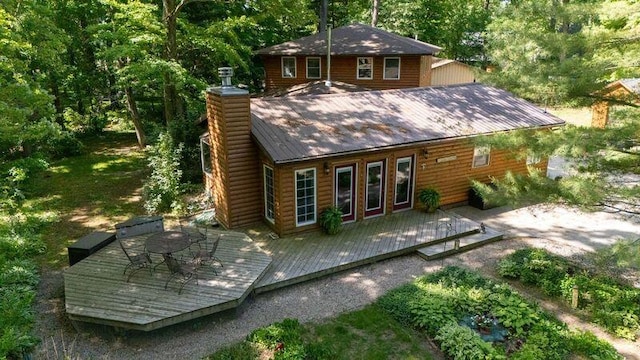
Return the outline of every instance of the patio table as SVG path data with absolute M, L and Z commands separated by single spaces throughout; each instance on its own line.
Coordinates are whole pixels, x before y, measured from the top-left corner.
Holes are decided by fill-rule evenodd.
M 191 244 L 189 240 L 188 234 L 178 231 L 163 231 L 152 235 L 147 239 L 145 245 L 146 249 L 149 253 L 162 254 L 163 258 L 173 253 L 187 248 Z M 164 262 L 163 260 L 160 264 Z

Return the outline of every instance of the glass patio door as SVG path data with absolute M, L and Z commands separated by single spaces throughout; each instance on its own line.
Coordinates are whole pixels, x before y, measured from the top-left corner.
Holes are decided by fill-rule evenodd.
M 365 217 L 374 216 L 384 214 L 385 190 L 385 160 L 380 161 L 369 162 L 366 166 L 365 206 Z
M 411 208 L 413 196 L 413 157 L 406 157 L 398 158 L 396 162 L 394 202 L 393 207 L 394 211 L 404 209 Z
M 356 164 L 351 164 L 349 165 L 340 166 L 335 168 L 335 195 L 334 204 L 341 209 L 343 215 L 342 217 L 343 221 L 351 221 L 355 220 L 356 206 Z

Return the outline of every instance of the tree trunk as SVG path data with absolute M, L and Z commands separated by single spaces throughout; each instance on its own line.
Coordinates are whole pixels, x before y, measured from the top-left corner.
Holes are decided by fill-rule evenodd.
M 137 105 L 133 95 L 133 91 L 131 87 L 126 87 L 125 92 L 128 111 L 129 111 L 134 125 L 135 130 L 139 148 L 142 149 L 146 146 L 146 137 L 142 125 L 137 107 Z
M 176 0 L 163 0 L 163 19 L 166 29 L 166 36 L 164 52 L 165 61 L 172 62 L 176 61 L 177 57 L 176 28 L 177 19 L 176 4 Z M 175 119 L 176 115 L 177 90 L 172 76 L 169 72 L 165 72 L 163 76 L 164 84 L 163 91 L 165 119 L 168 126 Z
M 378 16 L 380 5 L 380 1 L 382 0 L 373 0 L 372 3 L 372 13 L 371 26 L 376 27 L 378 22 Z
M 57 81 L 57 77 L 54 75 L 52 75 L 50 84 L 51 88 L 51 93 L 54 98 L 54 106 L 56 114 L 56 121 L 61 127 L 64 131 L 65 126 L 63 114 L 64 110 L 62 104 L 61 96 L 59 87 Z
M 327 30 L 328 20 L 327 22 L 328 16 L 328 0 L 321 0 L 320 2 L 319 15 L 320 20 L 319 25 L 318 32 L 321 33 L 325 32 Z

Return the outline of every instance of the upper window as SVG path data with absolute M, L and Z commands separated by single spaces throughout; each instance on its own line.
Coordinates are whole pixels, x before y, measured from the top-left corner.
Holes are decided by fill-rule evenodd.
M 265 218 L 273 223 L 275 219 L 275 211 L 274 182 L 274 173 L 272 168 L 264 165 L 264 185 L 265 207 Z
M 388 57 L 384 59 L 384 79 L 389 80 L 395 80 L 400 79 L 400 57 Z
M 306 60 L 306 77 L 309 79 L 317 79 L 321 78 L 321 58 L 319 57 L 307 57 Z
M 373 79 L 373 57 L 359 57 L 357 60 L 357 79 Z
M 298 170 L 295 171 L 295 184 L 296 206 L 296 225 L 301 226 L 316 223 L 316 171 L 314 167 L 310 169 Z
M 209 136 L 204 136 L 200 138 L 201 155 L 202 169 L 204 173 L 211 174 L 212 172 L 212 164 L 211 149 L 209 141 Z
M 285 78 L 296 78 L 296 58 L 294 57 L 283 57 L 281 58 L 282 64 L 282 77 Z
M 474 168 L 479 167 L 488 166 L 490 161 L 490 147 L 488 146 L 478 146 L 474 148 L 473 163 L 472 165 Z

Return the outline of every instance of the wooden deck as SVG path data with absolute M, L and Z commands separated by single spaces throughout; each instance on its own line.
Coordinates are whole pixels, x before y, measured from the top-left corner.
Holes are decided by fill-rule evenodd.
M 261 293 L 362 265 L 413 252 L 424 246 L 479 232 L 479 223 L 441 211 L 431 214 L 418 211 L 406 211 L 361 222 L 346 224 L 339 234 L 332 236 L 325 235 L 319 232 L 312 232 L 275 240 L 270 237 L 266 228 L 247 230 L 250 235 L 273 259 L 272 265 L 255 287 L 254 292 Z
M 244 233 L 219 230 L 208 231 L 209 242 L 221 234 L 222 238 L 216 254 L 224 264 L 218 276 L 205 267 L 199 274 L 198 285 L 194 280 L 185 285 L 182 294 L 178 294 L 178 283 L 171 282 L 168 289 L 163 288 L 169 274 L 166 266 L 160 264 L 152 274 L 145 270 L 140 270 L 127 282 L 122 273 L 128 261 L 116 241 L 66 270 L 64 274 L 67 313 L 71 319 L 145 331 L 152 330 L 233 308 L 239 306 L 251 292 L 260 293 L 316 278 L 365 264 L 413 252 L 422 247 L 477 233 L 480 226 L 476 222 L 441 211 L 431 214 L 415 211 L 407 211 L 356 223 L 346 224 L 338 235 L 330 236 L 315 231 L 281 239 L 274 238 L 266 225 L 245 229 Z M 142 249 L 146 240 L 151 234 L 124 239 L 132 247 Z M 155 256 L 152 261 L 159 262 L 162 258 Z
M 212 269 L 205 266 L 198 272 L 198 283 L 194 280 L 187 283 L 182 290 L 182 294 L 178 294 L 179 283 L 175 281 L 170 282 L 168 288 L 164 289 L 165 282 L 169 275 L 168 268 L 163 264 L 157 267 L 151 275 L 146 269 L 140 270 L 133 275 L 127 284 L 123 271 L 128 261 L 117 241 L 64 271 L 66 311 L 70 319 L 109 325 L 123 328 L 148 331 L 236 307 L 250 294 L 254 286 L 271 263 L 271 258 L 243 233 L 211 230 L 206 241 L 211 241 L 221 234 L 221 238 L 216 254 L 224 264 L 224 268 L 217 267 L 218 275 L 214 274 Z M 145 241 L 151 234 L 123 239 L 127 246 L 142 249 Z M 159 263 L 162 259 L 159 255 L 152 255 L 152 260 Z

